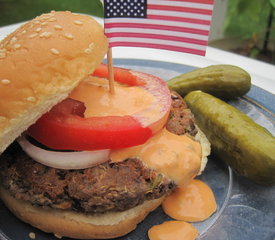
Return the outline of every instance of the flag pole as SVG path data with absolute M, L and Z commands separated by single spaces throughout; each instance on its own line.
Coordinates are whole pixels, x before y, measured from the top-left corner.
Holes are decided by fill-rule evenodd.
M 114 84 L 114 74 L 113 70 L 112 53 L 112 48 L 110 47 L 108 48 L 107 57 L 108 72 L 109 86 L 109 90 L 111 94 L 114 94 L 115 93 Z

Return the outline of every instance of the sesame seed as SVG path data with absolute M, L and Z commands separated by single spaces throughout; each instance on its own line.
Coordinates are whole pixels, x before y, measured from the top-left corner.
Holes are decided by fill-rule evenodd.
M 65 36 L 66 38 L 71 40 L 72 38 L 73 40 L 73 35 L 70 33 L 65 33 Z
M 52 33 L 50 32 L 44 32 L 40 34 L 39 37 L 43 38 L 43 37 L 47 38 L 51 37 Z
M 14 47 L 14 49 L 19 49 L 21 46 L 21 44 L 15 44 Z
M 48 38 L 53 34 L 50 32 L 46 32 L 48 33 L 44 36 L 47 38 Z
M 10 84 L 10 80 L 6 79 L 2 79 L 1 82 L 4 86 L 5 85 Z
M 61 235 L 55 234 L 54 235 L 55 237 L 59 239 L 63 238 L 62 237 Z
M 56 21 L 56 18 L 53 17 L 48 20 L 51 22 Z
M 93 49 L 94 47 L 94 43 L 90 43 L 89 46 L 90 49 Z
M 40 22 L 41 21 L 37 20 L 33 22 L 36 24 L 39 24 Z
M 41 25 L 44 26 L 48 24 L 48 22 L 44 21 L 46 22 L 42 22 Z
M 39 34 L 35 33 L 32 33 L 34 34 L 29 35 L 29 38 L 33 38 L 37 36 Z
M 0 49 L 0 53 L 5 53 L 7 51 L 4 47 L 3 49 Z
M 84 51 L 85 53 L 89 54 L 93 51 L 89 48 L 86 48 Z
M 59 51 L 57 49 L 53 48 L 50 49 L 50 50 L 54 55 L 58 55 L 59 53 Z
M 77 25 L 83 25 L 83 22 L 78 20 L 76 20 L 73 22 Z
M 31 232 L 30 231 L 29 236 L 31 239 L 35 239 L 36 237 L 35 233 Z
M 35 102 L 36 100 L 36 98 L 32 96 L 28 97 L 25 99 L 30 102 Z
M 50 14 L 43 14 L 41 17 L 41 18 L 46 19 L 48 19 L 53 16 L 53 15 L 49 13 Z
M 17 40 L 17 38 L 16 37 L 12 37 L 10 41 L 11 44 L 15 43 Z
M 40 27 L 36 29 L 36 31 L 37 33 L 41 31 L 43 29 Z
M 45 21 L 43 20 L 48 20 L 51 16 L 47 14 L 46 14 L 42 16 L 41 15 L 40 20 Z
M 72 15 L 77 16 L 79 16 L 81 14 L 73 13 L 72 14 Z
M 63 28 L 63 27 L 59 25 L 55 25 L 54 28 L 57 30 L 62 30 Z
M 22 34 L 24 34 L 28 31 L 24 30 L 23 29 Z

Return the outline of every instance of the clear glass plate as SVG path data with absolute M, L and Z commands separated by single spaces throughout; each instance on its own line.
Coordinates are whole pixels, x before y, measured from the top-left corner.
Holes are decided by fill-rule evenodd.
M 198 239 L 205 240 L 275 240 L 275 187 L 265 187 L 254 184 L 242 177 L 237 176 L 234 172 L 220 161 L 210 156 L 207 166 L 202 175 L 198 177 L 209 185 L 212 189 L 215 195 L 218 207 L 216 212 L 208 219 L 204 222 L 194 223 L 195 227 L 199 230 L 200 235 Z M 253 86 L 249 93 L 243 98 L 228 102 L 248 115 L 275 135 L 274 117 L 275 107 L 274 103 L 275 99 L 274 95 L 260 88 Z M 0 200 L 0 240 L 30 240 L 29 233 L 32 232 L 36 234 L 36 239 L 43 240 L 57 239 L 51 234 L 47 234 L 35 229 L 19 220 L 10 213 Z M 142 71 L 156 75 L 166 80 L 185 72 L 195 69 L 194 67 L 166 62 L 125 59 L 114 59 L 114 65 Z M 171 219 L 159 207 L 146 218 L 134 231 L 123 237 L 117 238 L 115 240 L 139 240 L 143 239 L 148 240 L 147 233 L 148 229 L 152 226 Z M 69 238 L 63 238 L 65 240 Z

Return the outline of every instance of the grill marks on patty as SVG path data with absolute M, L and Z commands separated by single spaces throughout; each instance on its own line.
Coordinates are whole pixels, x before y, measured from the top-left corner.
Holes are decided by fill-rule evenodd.
M 15 142 L 5 153 L 0 156 L 0 180 L 2 184 L 15 198 L 27 201 L 39 206 L 47 206 L 58 209 L 75 210 L 87 213 L 102 213 L 108 211 L 122 211 L 141 204 L 146 200 L 156 199 L 169 193 L 176 185 L 161 174 L 145 167 L 139 159 L 133 158 L 114 163 L 108 162 L 91 168 L 80 170 L 61 170 L 48 167 L 34 161 L 24 153 Z M 176 134 L 188 134 L 194 136 L 196 132 L 193 115 L 179 95 L 172 93 L 172 105 L 170 115 L 166 126 L 168 130 Z

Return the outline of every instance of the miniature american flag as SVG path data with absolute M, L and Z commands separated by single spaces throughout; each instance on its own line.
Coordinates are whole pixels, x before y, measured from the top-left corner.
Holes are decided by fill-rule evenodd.
M 201 55 L 205 55 L 206 47 L 208 43 L 208 38 L 213 8 L 213 4 L 214 0 L 104 0 L 104 23 L 105 33 L 109 40 L 110 47 L 121 46 L 144 47 L 170 50 Z

